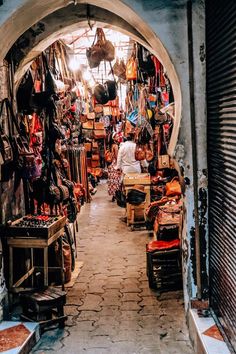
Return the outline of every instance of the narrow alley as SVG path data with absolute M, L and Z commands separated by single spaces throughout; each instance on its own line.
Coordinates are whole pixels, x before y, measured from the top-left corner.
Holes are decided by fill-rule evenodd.
M 106 192 L 106 184 L 101 184 L 91 203 L 84 206 L 79 216 L 78 251 L 79 260 L 84 262 L 82 270 L 72 289 L 69 290 L 65 310 L 68 317 L 65 329 L 56 329 L 45 332 L 32 353 L 39 354 L 47 353 L 70 354 L 88 353 L 92 354 L 119 353 L 189 354 L 193 353 L 189 339 L 184 315 L 182 291 L 165 293 L 160 296 L 149 289 L 146 274 L 145 245 L 149 239 L 147 231 L 130 231 L 120 219 L 124 214 L 124 209 L 119 208 L 116 204 L 111 202 Z

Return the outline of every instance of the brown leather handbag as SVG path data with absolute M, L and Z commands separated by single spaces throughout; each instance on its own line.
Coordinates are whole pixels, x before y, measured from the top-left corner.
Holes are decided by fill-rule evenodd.
M 106 137 L 106 133 L 105 129 L 100 129 L 98 130 L 94 130 L 93 133 L 93 137 L 96 139 L 102 139 Z
M 94 124 L 93 120 L 90 120 L 82 124 L 82 128 L 85 129 L 92 130 L 94 126 Z
M 110 150 L 106 150 L 105 153 L 104 157 L 106 162 L 111 163 L 113 159 L 113 155 L 111 151 Z
M 152 150 L 150 146 L 148 145 L 145 152 L 145 157 L 148 162 L 152 161 L 154 157 L 153 151 Z
M 104 129 L 104 123 L 102 122 L 95 122 L 94 124 L 94 128 L 95 130 L 99 130 Z
M 166 196 L 168 196 L 181 195 L 182 191 L 181 192 L 181 187 L 179 182 L 178 177 L 174 177 L 171 181 L 172 182 L 166 183 Z
M 136 145 L 135 155 L 135 159 L 138 161 L 140 161 L 144 160 L 146 156 L 145 151 L 143 147 L 139 145 Z

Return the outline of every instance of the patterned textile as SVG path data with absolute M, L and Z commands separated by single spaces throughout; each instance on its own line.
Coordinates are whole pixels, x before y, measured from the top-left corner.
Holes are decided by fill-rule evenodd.
M 108 168 L 108 194 L 112 196 L 115 196 L 115 192 L 119 189 L 120 189 L 120 184 L 121 172 L 115 169 L 116 163 L 114 160 L 111 165 Z

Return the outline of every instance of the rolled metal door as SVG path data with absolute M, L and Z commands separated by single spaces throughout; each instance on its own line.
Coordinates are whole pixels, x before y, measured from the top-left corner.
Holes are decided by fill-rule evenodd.
M 208 116 L 208 157 L 209 179 L 209 214 L 210 248 L 210 300 L 211 306 L 223 327 L 226 334 L 235 351 L 236 349 L 236 235 L 236 0 L 206 0 L 206 43 L 207 65 L 207 94 Z

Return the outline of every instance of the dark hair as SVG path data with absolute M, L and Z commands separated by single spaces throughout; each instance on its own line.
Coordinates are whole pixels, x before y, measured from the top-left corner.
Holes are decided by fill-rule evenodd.
M 126 137 L 128 141 L 134 140 L 135 134 L 134 133 L 130 133 L 126 135 L 128 136 Z

